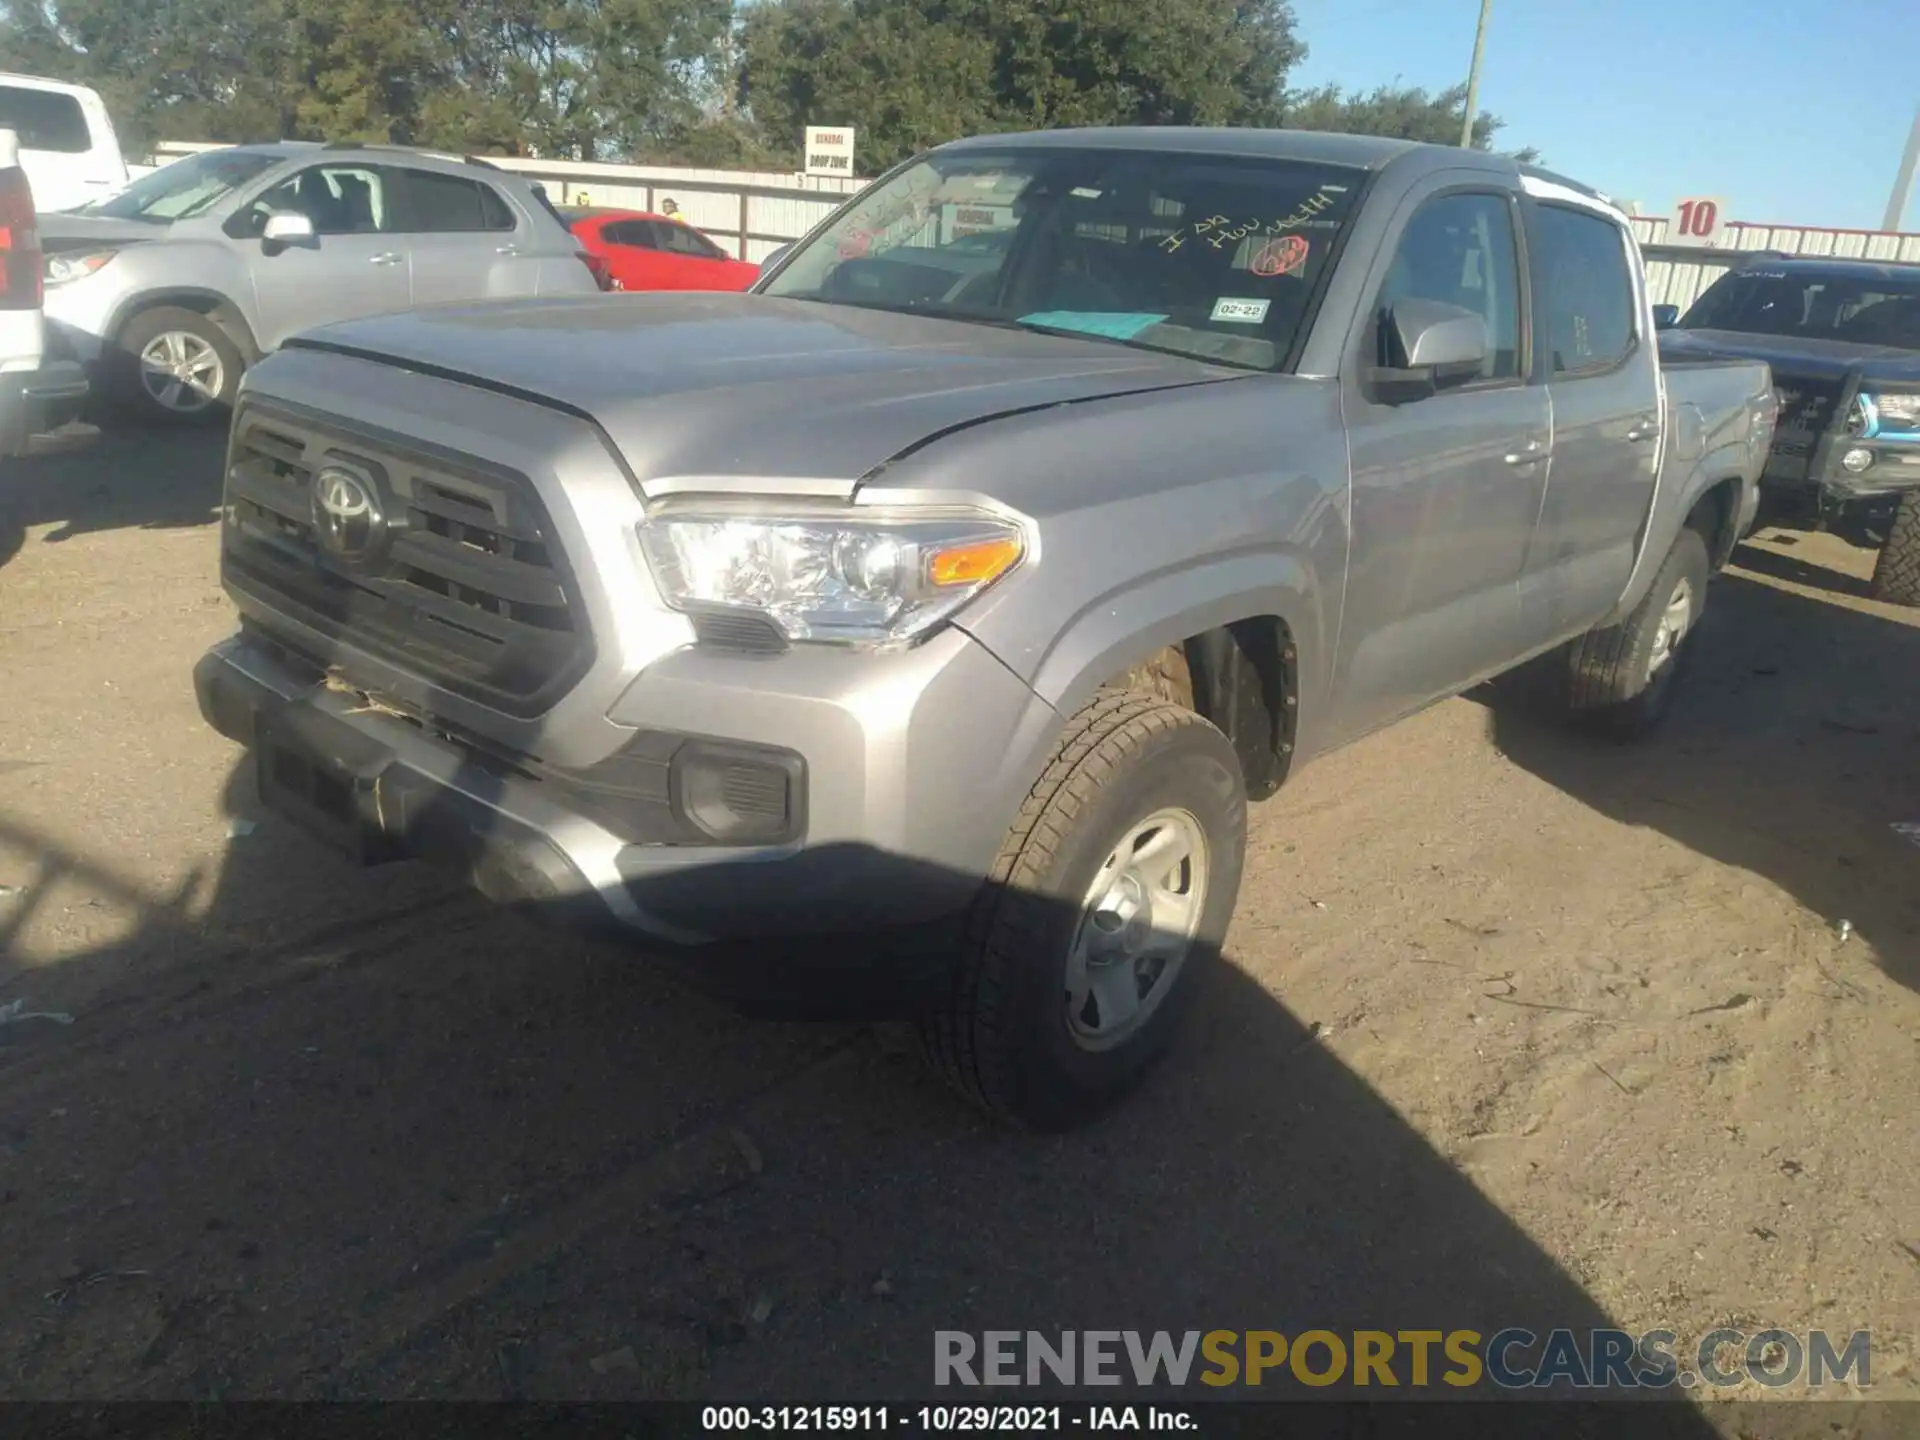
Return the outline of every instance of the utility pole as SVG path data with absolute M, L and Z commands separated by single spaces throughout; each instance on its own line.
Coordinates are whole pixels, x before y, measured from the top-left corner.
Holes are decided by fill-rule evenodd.
M 1477 115 L 1478 91 L 1491 0 L 1481 0 L 1479 15 L 1467 90 L 1461 142 L 1461 148 L 1472 148 L 1474 123 Z
M 1920 109 L 1917 109 L 1914 121 L 1884 219 L 1882 229 L 1888 231 L 1898 231 L 1901 227 L 1912 196 L 1916 173 L 1920 166 Z

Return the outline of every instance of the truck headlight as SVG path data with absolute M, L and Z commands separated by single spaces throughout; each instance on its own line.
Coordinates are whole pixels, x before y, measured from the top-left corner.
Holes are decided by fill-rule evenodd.
M 812 514 L 800 509 L 783 514 L 711 504 L 683 509 L 663 507 L 639 527 L 642 550 L 664 599 L 679 610 L 719 607 L 759 612 L 791 640 L 867 644 L 913 641 L 925 634 L 1021 563 L 1027 547 L 1021 528 L 1003 519 L 969 512 L 877 512 L 869 516 L 848 508 Z
M 107 264 L 117 252 L 111 249 L 91 252 L 70 252 L 47 254 L 44 263 L 44 285 L 50 288 L 82 279 L 96 272 Z
M 1895 434 L 1905 437 L 1920 432 L 1920 392 L 1904 393 L 1863 393 L 1859 396 L 1859 406 L 1866 424 L 1863 433 L 1869 436 Z

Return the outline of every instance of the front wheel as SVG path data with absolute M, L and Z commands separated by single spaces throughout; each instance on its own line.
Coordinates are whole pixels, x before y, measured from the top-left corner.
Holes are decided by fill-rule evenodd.
M 1062 1129 L 1088 1118 L 1130 1090 L 1166 1051 L 1223 941 L 1237 898 L 1246 845 L 1246 803 L 1239 761 L 1224 734 L 1189 709 L 1132 691 L 1104 693 L 1076 716 L 1010 832 L 973 914 L 955 971 L 921 1023 L 928 1060 L 961 1092 L 1000 1117 L 1040 1129 Z
M 143 420 L 172 426 L 205 423 L 224 417 L 237 393 L 245 363 L 239 347 L 215 321 L 194 311 L 173 307 L 159 307 L 137 314 L 121 332 L 112 355 L 112 390 L 119 403 Z
M 1895 513 L 1891 528 L 1876 561 L 1870 591 L 1872 598 L 1890 604 L 1920 608 L 1920 490 L 1912 490 L 1903 496 Z
M 1569 655 L 1568 705 L 1577 717 L 1617 739 L 1637 739 L 1651 732 L 1664 720 L 1671 707 L 1676 686 L 1691 654 L 1690 642 L 1704 609 L 1711 570 L 1706 542 L 1698 530 L 1683 527 L 1648 592 L 1630 614 L 1618 624 L 1595 629 L 1574 642 Z

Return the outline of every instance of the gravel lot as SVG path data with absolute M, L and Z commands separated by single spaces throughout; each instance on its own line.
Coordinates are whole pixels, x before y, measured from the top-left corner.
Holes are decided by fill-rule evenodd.
M 198 720 L 190 664 L 232 621 L 216 582 L 217 437 L 111 436 L 95 450 L 0 473 L 0 884 L 0 999 L 75 1017 L 0 1027 L 0 1394 L 37 1397 L 259 1396 L 894 1398 L 928 1391 L 934 1329 L 1499 1327 L 1505 1323 L 1874 1330 L 1874 1393 L 1920 1397 L 1914 1336 L 1920 1316 L 1920 850 L 1891 827 L 1920 819 L 1920 616 L 1859 599 L 1872 557 L 1824 537 L 1765 537 L 1715 589 L 1698 668 L 1670 731 L 1647 749 L 1599 749 L 1532 718 L 1517 686 L 1453 701 L 1312 767 L 1255 816 L 1252 857 L 1229 955 L 1179 1054 L 1133 1103 L 1082 1134 L 1040 1140 L 995 1131 L 945 1096 L 883 1030 L 749 1023 L 676 986 L 641 959 L 524 926 L 415 866 L 357 874 L 258 810 L 240 754 Z

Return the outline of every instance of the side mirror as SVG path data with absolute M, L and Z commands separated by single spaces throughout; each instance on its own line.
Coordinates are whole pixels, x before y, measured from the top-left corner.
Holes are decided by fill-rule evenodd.
M 1410 298 L 1398 302 L 1383 316 L 1381 324 L 1388 364 L 1373 369 L 1367 378 L 1389 403 L 1426 397 L 1446 385 L 1480 377 L 1487 357 L 1486 325 L 1482 316 L 1461 307 L 1436 301 Z
M 791 250 L 793 246 L 789 243 L 778 246 L 758 263 L 763 274 L 769 272 L 782 261 Z
M 315 225 L 310 217 L 299 212 L 277 211 L 268 216 L 261 232 L 262 241 L 268 246 L 279 247 L 312 243 L 316 238 Z
M 1675 327 L 1680 317 L 1679 306 L 1670 304 L 1657 304 L 1652 307 L 1655 330 L 1663 330 Z

